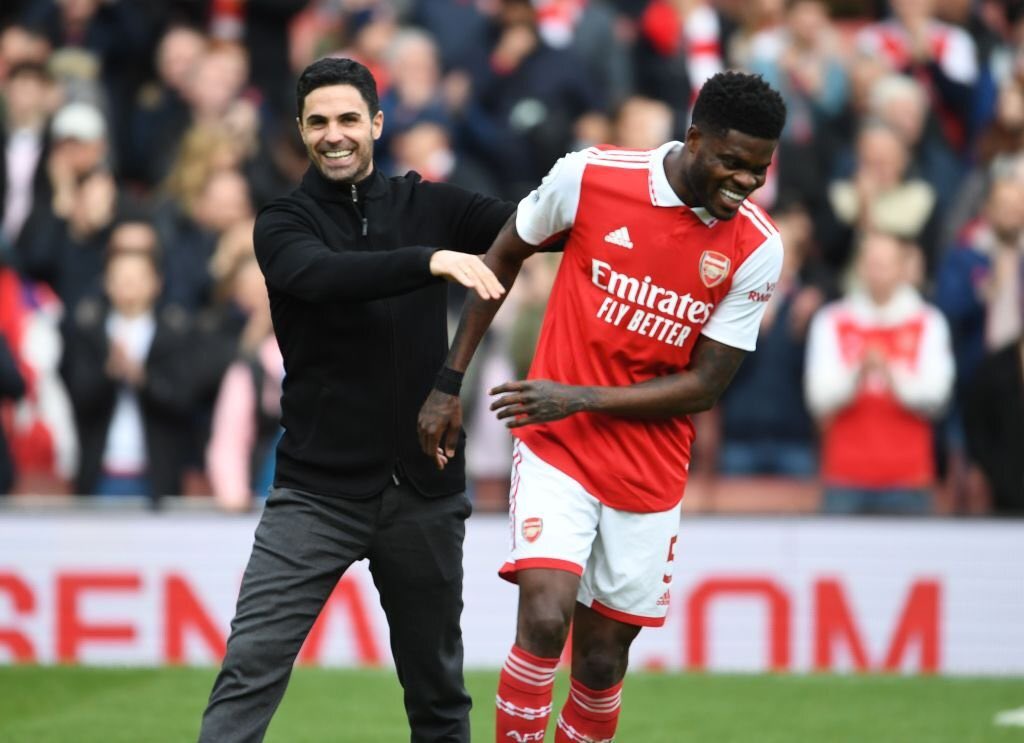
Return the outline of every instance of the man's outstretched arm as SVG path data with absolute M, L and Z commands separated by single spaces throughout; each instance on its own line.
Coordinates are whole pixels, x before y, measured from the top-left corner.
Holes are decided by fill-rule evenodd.
M 523 240 L 517 233 L 514 213 L 503 227 L 484 257 L 484 262 L 499 280 L 507 292 L 496 299 L 486 300 L 476 294 L 469 294 L 464 305 L 458 328 L 446 361 L 446 368 L 460 374 L 465 372 L 481 340 L 521 269 L 523 261 L 540 248 Z M 421 408 L 418 418 L 418 432 L 422 450 L 442 468 L 454 454 L 462 424 L 461 404 L 458 394 L 450 394 L 434 388 Z
M 633 419 L 665 419 L 703 411 L 712 407 L 731 381 L 747 352 L 700 335 L 695 345 L 690 365 L 682 372 L 655 378 L 631 385 L 615 387 L 567 385 L 548 380 L 531 380 L 508 382 L 491 390 L 491 395 L 501 395 L 490 405 L 500 419 L 508 419 L 507 426 L 511 428 L 560 419 L 579 412 L 600 413 Z

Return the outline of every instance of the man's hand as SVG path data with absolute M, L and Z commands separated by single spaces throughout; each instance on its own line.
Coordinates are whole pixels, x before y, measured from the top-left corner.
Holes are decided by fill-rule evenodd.
M 479 256 L 446 250 L 438 250 L 432 254 L 429 265 L 431 274 L 460 284 L 477 292 L 483 300 L 497 300 L 506 292 L 502 284 Z
M 923 4 L 921 8 L 915 8 L 909 7 L 903 14 L 900 19 L 906 31 L 908 39 L 910 56 L 917 62 L 927 62 L 932 59 L 933 55 L 929 29 L 931 19 Z
M 58 142 L 54 146 L 47 162 L 47 167 L 52 189 L 52 209 L 56 216 L 62 219 L 68 219 L 75 205 L 78 190 L 75 171 L 72 160 L 72 154 L 67 144 Z
M 445 466 L 455 455 L 462 424 L 462 413 L 460 397 L 433 389 L 422 406 L 418 416 L 418 434 L 422 451 L 429 457 L 433 458 L 439 470 L 443 470 Z
M 881 389 L 891 387 L 892 382 L 890 362 L 883 349 L 876 345 L 871 345 L 866 349 L 860 372 L 862 381 L 872 389 Z
M 78 189 L 76 201 L 69 217 L 69 222 L 72 233 L 79 237 L 89 237 L 110 224 L 114 220 L 117 204 L 117 188 L 112 176 L 108 173 L 101 171 L 88 176 Z
M 490 395 L 503 395 L 492 402 L 490 409 L 497 412 L 498 419 L 512 418 L 505 424 L 509 429 L 542 422 L 558 420 L 586 409 L 593 395 L 591 388 L 561 384 L 548 380 L 523 380 L 504 383 L 491 389 Z
M 122 344 L 115 340 L 110 345 L 109 353 L 106 365 L 106 371 L 109 377 L 132 387 L 139 388 L 145 383 L 145 370 L 144 365 L 133 360 L 129 355 Z

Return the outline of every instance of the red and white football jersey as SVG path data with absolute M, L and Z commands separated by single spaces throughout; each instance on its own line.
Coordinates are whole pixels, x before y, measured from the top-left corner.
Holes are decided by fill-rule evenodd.
M 529 379 L 550 379 L 573 385 L 625 386 L 684 371 L 699 333 L 730 346 L 753 351 L 760 321 L 782 268 L 782 244 L 776 227 L 758 207 L 746 201 L 732 220 L 717 221 L 702 208 L 688 208 L 671 188 L 664 170 L 664 157 L 682 144 L 674 141 L 652 151 L 592 148 L 564 156 L 536 189 L 519 204 L 516 227 L 523 240 L 536 245 L 570 230 L 559 272 L 552 290 Z M 694 429 L 688 417 L 643 421 L 586 412 L 550 423 L 527 426 L 514 432 L 539 457 L 577 480 L 594 496 L 613 508 L 637 512 L 663 511 L 679 503 L 685 486 Z
M 952 390 L 956 370 L 947 322 L 939 309 L 926 303 L 914 289 L 904 285 L 884 305 L 878 305 L 860 290 L 822 308 L 812 319 L 808 336 L 805 384 L 809 409 L 822 424 L 821 475 L 826 485 L 861 488 L 921 488 L 933 484 L 935 473 L 932 421 L 941 414 Z M 863 369 L 868 352 L 878 353 L 885 359 L 887 371 Z
M 962 28 L 935 20 L 928 20 L 926 27 L 927 40 L 932 56 L 945 75 L 956 82 L 966 85 L 975 84 L 979 74 L 975 44 L 969 33 Z M 895 70 L 902 70 L 912 63 L 912 39 L 904 25 L 893 19 L 865 25 L 856 35 L 855 44 L 861 54 L 884 60 Z

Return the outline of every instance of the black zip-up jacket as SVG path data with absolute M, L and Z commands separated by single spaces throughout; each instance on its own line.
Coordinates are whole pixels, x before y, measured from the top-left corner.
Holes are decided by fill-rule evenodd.
M 422 182 L 417 174 L 387 178 L 376 171 L 356 185 L 332 183 L 311 166 L 298 189 L 266 206 L 258 215 L 254 235 L 256 254 L 268 285 L 273 322 L 285 364 L 282 406 L 283 437 L 278 446 L 275 486 L 351 498 L 368 497 L 381 491 L 392 477 L 406 478 L 425 496 L 449 495 L 465 489 L 463 444 L 442 472 L 419 449 L 415 418 L 447 354 L 446 283 L 429 272 L 430 256 L 439 248 L 479 254 L 485 252 L 516 206 L 445 184 Z

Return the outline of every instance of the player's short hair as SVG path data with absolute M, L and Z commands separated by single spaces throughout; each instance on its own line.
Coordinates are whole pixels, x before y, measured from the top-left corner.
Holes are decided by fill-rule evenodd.
M 352 59 L 325 57 L 314 62 L 305 68 L 298 80 L 296 90 L 298 115 L 301 119 L 304 108 L 304 102 L 309 93 L 318 88 L 333 85 L 350 85 L 358 91 L 368 107 L 371 116 L 375 116 L 380 109 L 378 94 L 375 79 L 367 67 Z
M 695 103 L 691 122 L 700 130 L 720 136 L 731 130 L 762 139 L 776 140 L 780 137 L 786 118 L 786 107 L 781 95 L 766 82 L 761 76 L 733 71 L 716 73 L 704 83 Z

